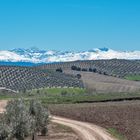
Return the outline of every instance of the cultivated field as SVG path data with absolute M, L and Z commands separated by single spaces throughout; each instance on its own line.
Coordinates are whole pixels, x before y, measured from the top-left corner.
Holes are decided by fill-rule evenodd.
M 67 62 L 63 62 L 52 64 L 47 64 L 35 67 L 41 69 L 49 69 L 53 70 L 58 68 L 62 68 L 64 70 L 70 70 L 72 66 L 76 66 L 76 69 L 74 70 L 83 71 L 91 71 L 91 72 L 96 70 L 97 73 L 113 76 L 117 77 L 121 77 L 122 78 L 126 76 L 131 74 L 138 75 L 140 74 L 140 60 L 133 60 L 114 59 L 110 60 L 91 60 L 81 61 Z
M 100 103 L 80 104 L 72 104 L 50 105 L 49 108 L 52 114 L 69 118 L 87 122 L 91 122 L 100 126 L 102 126 L 110 130 L 117 130 L 119 133 L 124 135 L 125 137 L 122 137 L 124 136 L 118 136 L 121 140 L 125 140 L 125 138 L 126 137 L 129 140 L 139 140 L 140 138 L 140 118 L 139 120 L 140 112 L 140 101 L 125 101 L 121 102 L 116 102 Z
M 140 72 L 140 61 L 138 60 L 123 60 L 114 59 L 110 60 L 94 60 L 82 61 L 66 62 L 50 64 L 41 65 L 34 68 L 41 70 L 48 70 L 54 71 L 57 69 L 61 68 L 63 71 L 63 73 L 76 76 L 78 74 L 80 74 L 85 87 L 89 90 L 90 93 L 112 93 L 139 92 L 140 90 L 140 82 L 138 81 Z
M 25 91 L 25 90 L 41 88 L 46 87 L 83 87 L 83 86 L 82 82 L 75 77 L 71 75 L 63 74 L 65 73 L 55 72 L 45 71 L 36 70 L 32 68 L 26 67 L 8 66 L 0 66 L 0 87 L 3 87 L 17 91 Z
M 81 74 L 84 85 L 89 91 L 89 92 L 98 93 L 111 93 L 132 92 L 139 92 L 140 90 L 140 82 L 132 81 L 127 80 L 115 77 L 105 75 L 97 74 L 99 73 L 84 72 L 80 72 L 69 70 L 65 70 L 65 73 L 76 75 L 77 74 Z
M 140 84 L 139 80 L 140 68 L 140 61 L 136 60 L 118 60 L 115 59 L 111 60 L 84 61 L 48 64 L 30 68 L 26 67 L 0 66 L 0 99 L 10 99 L 17 98 L 21 97 L 27 100 L 37 99 L 40 100 L 43 105 L 48 106 L 52 114 L 77 120 L 81 121 L 90 122 L 108 129 L 108 131 L 117 137 L 121 140 L 140 140 L 140 122 L 139 118 L 140 114 L 140 101 L 137 99 L 140 99 Z M 63 139 L 56 134 L 57 136 L 53 135 L 54 136 L 49 135 L 49 139 L 54 139 L 58 136 L 62 140 L 77 140 L 78 138 L 73 132 L 67 133 L 65 137 L 63 134 Z M 70 68 L 74 66 L 79 69 L 73 70 Z M 41 140 L 45 138 L 40 137 Z M 56 70 L 62 70 L 61 72 Z

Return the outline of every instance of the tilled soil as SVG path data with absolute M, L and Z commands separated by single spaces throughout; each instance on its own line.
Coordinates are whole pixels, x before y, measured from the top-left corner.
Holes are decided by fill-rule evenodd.
M 124 101 L 120 102 L 114 102 L 102 103 L 74 104 L 54 105 L 50 106 L 50 110 L 53 115 L 60 116 L 68 118 L 73 119 L 80 121 L 89 122 L 103 127 L 108 129 L 109 128 L 114 128 L 121 134 L 125 136 L 129 140 L 140 140 L 140 101 Z

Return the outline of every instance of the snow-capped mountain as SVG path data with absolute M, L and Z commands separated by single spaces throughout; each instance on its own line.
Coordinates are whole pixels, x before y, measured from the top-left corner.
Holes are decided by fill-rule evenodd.
M 19 49 L 8 50 L 10 51 L 3 50 L 5 51 L 0 51 L 0 61 L 13 62 L 24 62 L 41 63 L 45 63 L 58 62 L 62 62 L 80 60 L 89 60 L 106 59 L 115 59 L 113 58 L 120 59 L 140 59 L 140 51 L 117 51 L 110 49 L 106 48 L 94 49 L 86 51 L 77 52 L 67 51 L 62 51 L 42 50 L 35 48 L 25 49 L 17 48 Z

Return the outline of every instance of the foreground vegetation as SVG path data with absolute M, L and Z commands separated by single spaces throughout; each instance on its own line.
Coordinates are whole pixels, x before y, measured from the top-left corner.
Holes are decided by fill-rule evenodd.
M 46 135 L 48 130 L 47 127 L 48 123 L 48 119 L 49 115 L 48 110 L 41 105 L 41 103 L 35 100 L 30 100 L 30 102 L 26 102 L 26 101 L 22 99 L 17 99 L 19 100 L 13 100 L 9 101 L 7 106 L 6 107 L 6 113 L 5 111 L 0 120 L 0 140 L 10 140 L 14 138 L 15 138 L 18 140 L 25 140 L 25 138 L 32 135 L 32 139 L 35 139 L 37 133 L 41 133 L 42 135 Z
M 48 105 L 50 110 L 52 114 L 60 116 L 68 117 L 73 119 L 77 119 L 81 121 L 88 121 L 104 127 L 108 129 L 111 134 L 117 137 L 121 140 L 125 140 L 125 138 L 119 134 L 121 133 L 126 136 L 127 136 L 128 140 L 139 140 L 140 137 L 137 131 L 138 130 L 140 129 L 139 126 L 138 122 L 139 122 L 138 118 L 140 110 L 139 109 L 139 104 L 125 104 L 125 102 L 114 103 L 107 102 L 109 103 L 93 103 L 96 102 L 117 101 L 132 99 L 140 99 L 140 93 L 93 93 L 91 94 L 90 92 L 83 88 L 41 88 L 39 89 L 29 90 L 25 92 L 22 92 L 14 94 L 0 94 L 0 99 L 8 99 L 8 100 L 20 98 L 22 96 L 25 100 L 25 104 L 27 105 L 28 111 L 30 104 L 30 102 L 35 99 L 39 100 L 44 105 Z M 28 134 L 28 135 L 32 135 L 34 130 L 30 130 Z M 136 135 L 136 139 L 131 138 L 131 137 L 135 137 L 135 133 Z M 29 130 L 28 127 L 24 127 L 28 130 Z M 6 127 L 4 126 L 2 125 L 2 128 Z M 9 134 L 9 129 L 5 128 L 7 129 Z M 35 105 L 31 104 L 33 105 L 31 106 L 37 106 Z M 26 115 L 27 117 L 30 115 Z M 14 136 L 15 138 L 15 135 L 11 135 Z M 83 104 L 80 103 L 85 103 Z M 89 104 L 86 103 L 91 103 Z M 47 133 L 47 128 L 46 131 Z

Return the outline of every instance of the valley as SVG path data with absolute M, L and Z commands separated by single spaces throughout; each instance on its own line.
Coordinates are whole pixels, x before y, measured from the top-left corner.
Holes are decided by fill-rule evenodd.
M 84 122 L 93 125 L 102 127 L 110 138 L 108 139 L 112 140 L 111 137 L 115 139 L 122 140 L 139 140 L 140 137 L 139 134 L 140 127 L 139 122 L 139 115 L 140 111 L 139 105 L 140 101 L 140 82 L 133 80 L 125 79 L 125 75 L 132 73 L 138 75 L 139 73 L 139 61 L 129 60 L 124 61 L 120 60 L 99 60 L 95 61 L 81 61 L 61 63 L 48 64 L 44 64 L 40 65 L 27 67 L 23 66 L 18 66 L 0 65 L 0 83 L 1 87 L 0 92 L 0 100 L 1 112 L 2 112 L 8 101 L 15 100 L 15 101 L 21 98 L 30 103 L 33 100 L 39 101 L 52 115 L 62 117 L 62 120 L 58 118 L 51 120 L 57 124 L 52 133 L 52 128 L 48 127 L 48 135 L 51 131 L 50 140 L 52 139 L 55 134 L 56 128 L 59 130 L 59 124 L 68 126 L 62 130 L 60 130 L 62 135 L 63 136 L 56 136 L 56 140 L 59 140 L 60 137 L 67 140 L 75 139 L 81 140 L 82 137 L 79 137 L 79 133 L 81 133 L 83 129 L 87 130 L 84 128 L 77 128 L 77 123 L 73 124 L 70 120 L 63 120 L 63 118 L 76 120 L 80 123 Z M 90 132 L 85 132 L 84 136 L 91 135 L 89 140 L 92 139 L 100 140 L 100 139 L 104 140 L 106 136 L 100 132 L 96 135 L 92 136 Z M 112 72 L 118 68 L 114 76 L 111 74 L 109 70 L 112 66 Z M 64 133 L 70 137 L 65 138 Z M 54 126 L 54 124 L 50 122 L 50 126 Z M 39 136 L 38 138 L 44 139 L 45 137 L 41 137 Z M 124 71 L 127 64 L 128 68 Z M 68 131 L 70 126 L 71 130 L 72 131 Z M 74 67 L 80 69 L 73 69 Z M 105 62 L 106 66 L 103 65 Z M 49 135 L 47 137 L 45 138 L 49 138 Z M 86 140 L 85 138 L 82 140 Z

